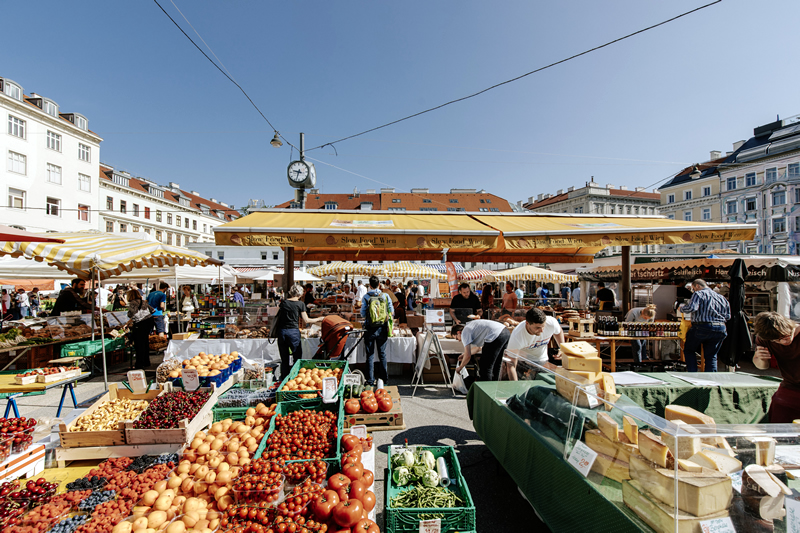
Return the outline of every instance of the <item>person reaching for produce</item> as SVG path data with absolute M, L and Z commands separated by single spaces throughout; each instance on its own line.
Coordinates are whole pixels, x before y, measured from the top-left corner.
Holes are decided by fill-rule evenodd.
M 306 304 L 299 299 L 304 295 L 304 288 L 295 284 L 289 289 L 288 298 L 281 302 L 275 323 L 276 336 L 281 359 L 281 373 L 280 378 L 284 379 L 289 373 L 291 366 L 291 359 L 297 360 L 302 359 L 302 348 L 299 327 L 300 317 L 308 325 L 321 322 L 324 317 L 312 319 L 308 317 Z
M 555 318 L 547 315 L 541 310 L 537 308 L 530 308 L 526 314 L 525 321 L 516 326 L 511 335 L 507 348 L 511 350 L 523 350 L 520 356 L 531 361 L 543 363 L 548 361 L 547 347 L 553 337 L 559 345 L 565 342 L 564 334 L 561 326 Z M 517 358 L 503 358 L 504 373 L 508 375 L 510 380 L 517 380 L 516 366 Z
M 762 312 L 756 316 L 754 323 L 754 332 L 756 336 L 756 350 L 753 361 L 754 365 L 761 370 L 769 369 L 772 356 L 776 358 L 783 380 L 773 396 L 768 413 L 770 423 L 789 423 L 800 418 L 800 327 L 794 322 L 776 312 Z
M 630 310 L 625 318 L 625 322 L 652 322 L 656 316 L 656 306 L 653 304 L 649 304 L 645 307 L 637 307 Z M 648 340 L 630 340 L 632 353 L 635 362 L 640 363 L 647 358 L 647 354 Z
M 138 290 L 130 289 L 127 294 L 129 323 L 127 324 L 130 328 L 130 338 L 134 346 L 136 355 L 135 364 L 135 369 L 147 369 L 150 365 L 149 350 L 149 335 L 154 326 L 153 309 L 142 297 Z
M 480 360 L 478 364 L 478 381 L 493 381 L 498 379 L 502 356 L 510 340 L 510 335 L 506 327 L 502 323 L 482 319 L 472 321 L 465 325 L 457 324 L 452 327 L 450 334 L 464 344 L 464 353 L 459 357 L 456 372 L 460 372 L 471 360 L 473 349 L 482 348 Z

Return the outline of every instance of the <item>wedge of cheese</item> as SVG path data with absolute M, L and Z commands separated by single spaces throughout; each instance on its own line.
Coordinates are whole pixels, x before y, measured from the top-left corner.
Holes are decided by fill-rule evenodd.
M 562 353 L 579 357 L 598 357 L 598 352 L 594 346 L 584 341 L 562 343 L 560 346 Z
M 606 413 L 598 412 L 596 420 L 597 421 L 597 425 L 600 430 L 607 438 L 613 442 L 619 442 L 619 430 L 618 423 Z
M 638 447 L 642 456 L 648 460 L 664 468 L 668 467 L 668 460 L 671 456 L 668 446 L 657 436 L 647 430 L 640 430 L 638 436 Z
M 589 372 L 569 369 L 569 371 L 573 373 L 582 377 L 587 380 L 591 383 L 600 385 L 601 378 L 601 374 L 593 372 Z
M 637 480 L 622 482 L 623 502 L 657 533 L 696 533 L 701 531 L 700 522 L 717 518 L 723 518 L 729 516 L 728 510 L 702 516 L 695 516 L 679 510 L 677 514 L 674 508 L 652 497 Z M 677 517 L 677 530 L 676 527 L 676 515 Z
M 627 438 L 631 444 L 638 445 L 638 426 L 632 417 L 625 415 L 623 417 L 623 430 L 624 434 Z
M 603 391 L 608 394 L 616 394 L 616 389 L 614 380 L 612 375 L 608 373 L 601 373 L 602 380 L 600 385 Z
M 737 459 L 724 454 L 705 450 L 693 455 L 689 460 L 704 467 L 716 470 L 727 474 L 742 470 L 742 463 Z
M 690 472 L 678 470 L 678 509 L 699 517 L 726 511 L 730 506 L 732 499 L 732 480 L 728 475 L 704 467 L 700 472 Z M 648 461 L 642 457 L 633 455 L 630 461 L 630 477 L 640 483 L 641 487 L 657 499 L 671 507 L 675 507 L 675 470 L 662 468 L 657 465 Z
M 584 437 L 585 443 L 589 448 L 598 453 L 601 453 L 614 459 L 624 462 L 629 463 L 631 455 L 637 455 L 639 452 L 637 447 L 632 445 L 619 442 L 614 442 L 609 439 L 598 429 L 595 429 L 586 431 Z
M 590 372 L 598 374 L 602 373 L 602 360 L 598 357 L 581 357 L 573 355 L 564 354 L 562 357 L 562 367 L 563 367 L 571 371 L 581 371 Z
M 669 448 L 673 456 L 679 459 L 688 459 L 702 450 L 701 437 L 675 436 L 662 431 L 661 438 Z M 680 420 L 676 420 L 672 422 L 687 432 L 699 434 L 696 429 Z
M 629 463 L 615 459 L 599 452 L 592 466 L 591 470 L 615 481 L 620 482 L 631 479 L 629 472 Z
M 707 425 L 705 424 L 715 425 L 715 422 L 713 418 L 698 411 L 690 407 L 675 405 L 668 405 L 665 409 L 665 417 L 668 421 L 681 420 L 686 424 L 697 425 Z
M 687 459 L 678 459 L 677 461 L 680 469 L 689 472 L 702 472 L 702 466 Z
M 774 439 L 766 436 L 760 437 L 746 437 L 737 439 L 737 452 L 744 462 L 750 462 L 762 466 L 769 466 L 774 463 L 775 455 L 775 447 L 776 443 Z

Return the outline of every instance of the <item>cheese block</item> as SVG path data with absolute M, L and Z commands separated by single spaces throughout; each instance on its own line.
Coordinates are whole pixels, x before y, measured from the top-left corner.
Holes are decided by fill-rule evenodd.
M 698 517 L 679 510 L 677 514 L 674 508 L 654 498 L 645 491 L 640 483 L 635 480 L 622 482 L 623 502 L 645 522 L 658 533 L 700 533 L 700 522 L 717 518 L 723 518 L 730 515 L 727 510 Z M 676 513 L 677 515 L 677 531 L 676 528 Z
M 613 442 L 619 442 L 619 430 L 618 423 L 607 414 L 602 412 L 598 412 L 596 420 L 597 421 L 597 425 L 600 430 L 607 438 Z
M 637 447 L 619 442 L 615 443 L 610 440 L 599 430 L 594 429 L 585 431 L 584 439 L 587 446 L 594 451 L 605 455 L 617 460 L 628 463 L 631 456 L 639 453 Z
M 575 402 L 575 392 L 578 386 L 587 386 L 591 383 L 586 379 L 563 368 L 555 368 L 555 382 L 557 392 L 570 403 Z M 585 394 L 578 393 L 577 405 L 584 407 L 588 407 L 588 399 Z
M 604 392 L 611 394 L 616 394 L 616 389 L 614 380 L 612 375 L 608 373 L 602 373 L 602 377 L 601 386 Z
M 755 464 L 762 466 L 768 466 L 774 464 L 775 454 L 775 449 L 776 441 L 770 437 L 754 437 L 749 439 L 752 441 L 755 448 Z
M 702 466 L 687 459 L 678 459 L 677 461 L 680 469 L 689 472 L 702 472 Z
M 562 367 L 563 367 L 571 371 L 580 371 L 591 372 L 599 374 L 602 372 L 602 360 L 598 357 L 585 357 L 587 358 L 565 354 L 562 357 Z
M 628 439 L 631 444 L 638 445 L 638 426 L 632 417 L 625 415 L 623 417 L 623 430 L 624 434 Z
M 734 457 L 735 455 L 733 451 L 724 448 L 720 448 L 715 446 L 711 446 L 706 444 L 702 444 L 700 451 L 706 451 L 719 454 L 726 455 L 729 457 Z
M 621 398 L 621 394 L 601 392 L 601 396 L 606 400 L 605 407 L 605 411 L 611 411 L 613 408 L 615 403 Z
M 674 436 L 666 432 L 662 432 L 661 437 L 662 441 L 668 446 L 673 456 L 679 459 L 688 459 L 702 450 L 702 445 L 700 437 L 679 436 L 681 437 Z M 679 420 L 672 422 L 685 431 L 692 433 L 699 433 L 696 429 Z
M 678 470 L 678 508 L 695 516 L 705 516 L 727 510 L 732 500 L 732 480 L 728 475 L 704 467 L 700 472 L 690 472 Z M 637 455 L 632 455 L 629 463 L 631 478 L 638 481 L 643 489 L 650 493 L 653 497 L 670 506 L 675 507 L 675 470 L 661 468 L 656 465 Z
M 738 459 L 730 457 L 727 455 L 706 450 L 704 450 L 692 456 L 689 460 L 704 467 L 712 469 L 728 474 L 742 470 L 742 464 Z
M 597 357 L 598 353 L 595 347 L 584 341 L 579 341 L 560 344 L 560 348 L 563 353 L 579 357 Z
M 765 496 L 749 493 L 748 494 L 742 493 L 742 499 L 745 505 L 751 512 L 765 520 L 783 519 L 785 515 L 785 511 L 784 507 L 785 497 L 782 493 L 776 496 Z
M 629 472 L 629 463 L 615 459 L 599 452 L 592 466 L 591 470 L 615 481 L 620 482 L 631 479 Z
M 668 459 L 671 455 L 668 446 L 657 436 L 647 430 L 640 430 L 638 437 L 638 445 L 640 453 L 648 460 L 664 468 L 668 468 Z
M 570 373 L 571 372 L 580 376 L 587 380 L 591 383 L 598 384 L 601 380 L 601 375 L 597 373 L 593 372 L 578 371 L 570 369 Z
M 715 425 L 715 422 L 713 418 L 698 411 L 690 407 L 675 405 L 668 405 L 665 409 L 665 417 L 668 421 L 681 420 L 686 424 L 697 425 L 707 425 L 705 424 Z
M 762 467 L 758 465 L 748 465 L 742 473 L 742 494 L 750 493 L 775 497 L 784 492 L 781 486 L 786 486 L 781 482 L 779 485 L 775 480 L 774 476 L 772 476 Z

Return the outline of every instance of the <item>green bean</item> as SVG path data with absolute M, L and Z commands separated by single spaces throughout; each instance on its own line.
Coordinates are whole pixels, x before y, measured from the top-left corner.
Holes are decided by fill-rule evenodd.
M 401 491 L 401 494 L 391 499 L 391 507 L 396 508 L 450 508 L 465 504 L 464 501 L 449 489 L 441 487 L 427 487 L 420 485 L 416 485 L 408 490 Z

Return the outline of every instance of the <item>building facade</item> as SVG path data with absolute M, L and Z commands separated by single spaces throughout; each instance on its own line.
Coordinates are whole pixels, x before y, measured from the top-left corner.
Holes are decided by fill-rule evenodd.
M 101 138 L 89 129 L 89 121 L 84 115 L 73 112 L 63 112 L 55 101 L 35 93 L 26 96 L 21 85 L 7 78 L 0 78 L 0 110 L 7 125 L 0 139 L 0 147 L 6 163 L 2 176 L 2 187 L 6 199 L 0 212 L 0 223 L 34 232 L 79 231 L 96 228 L 98 224 L 99 190 L 96 166 L 99 160 Z

